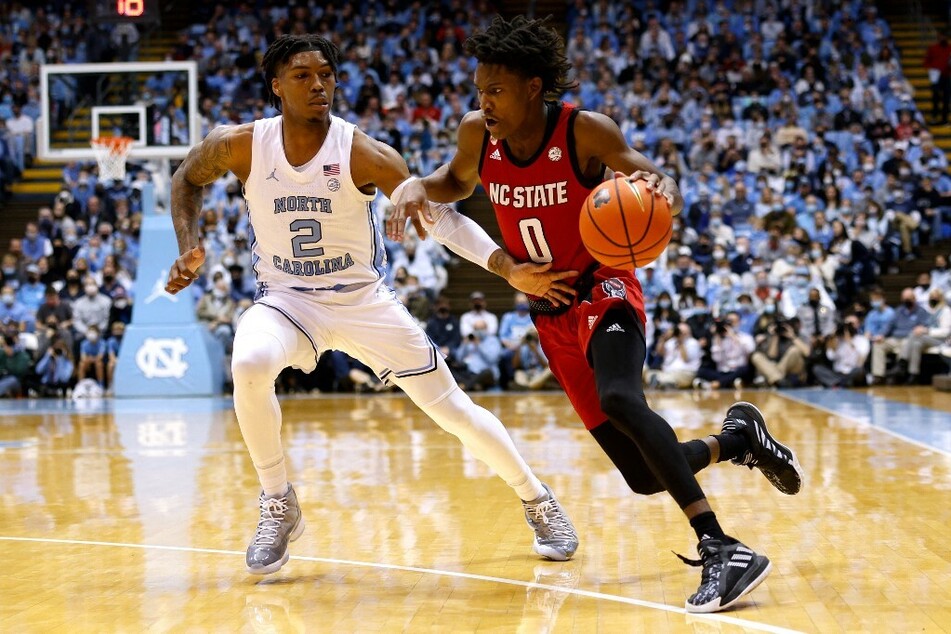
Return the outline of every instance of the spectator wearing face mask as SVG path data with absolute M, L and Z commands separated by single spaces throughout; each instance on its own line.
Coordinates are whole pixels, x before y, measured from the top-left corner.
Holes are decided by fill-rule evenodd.
M 80 274 L 71 268 L 65 275 L 65 283 L 59 292 L 59 296 L 63 303 L 71 306 L 74 301 L 83 295 L 83 291 Z
M 110 326 L 116 323 L 128 324 L 131 323 L 132 311 L 132 303 L 125 288 L 120 285 L 114 289 L 112 299 L 112 304 L 108 321 Z
M 709 224 L 707 228 L 707 232 L 713 240 L 714 244 L 719 245 L 725 249 L 731 247 L 735 241 L 735 234 L 733 229 L 724 222 L 722 211 L 715 208 L 710 214 Z M 720 252 L 722 259 L 726 257 L 725 250 Z M 715 253 L 712 258 L 717 259 Z
M 26 332 L 30 323 L 32 323 L 33 319 L 28 308 L 17 300 L 14 288 L 10 284 L 5 284 L 0 292 L 0 324 L 15 323 L 20 332 Z
M 943 345 L 951 334 L 951 308 L 947 305 L 943 293 L 938 289 L 931 289 L 928 298 L 928 304 L 930 316 L 927 324 L 914 326 L 910 336 L 906 338 L 899 356 L 907 365 L 907 379 L 909 384 L 917 384 L 920 380 L 922 355 L 930 348 Z
M 750 244 L 750 239 L 744 235 L 736 238 L 735 254 L 730 261 L 730 266 L 735 274 L 742 275 L 750 271 L 754 261 L 754 257 L 751 253 Z
M 486 332 L 494 336 L 498 331 L 498 318 L 492 313 L 487 310 L 487 305 L 485 295 L 480 291 L 475 291 L 470 294 L 470 303 L 471 309 L 460 316 L 460 326 L 462 337 L 465 338 L 473 332 L 474 324 L 479 321 L 484 321 Z
M 929 298 L 932 287 L 931 277 L 929 272 L 921 272 L 918 276 L 914 290 L 913 288 L 916 301 L 919 305 L 927 309 L 929 305 Z
M 18 302 L 25 306 L 31 315 L 35 315 L 37 310 L 44 300 L 46 285 L 40 281 L 40 272 L 39 267 L 35 264 L 29 264 L 25 269 L 26 277 L 26 281 L 21 284 L 17 292 L 17 296 Z
M 458 318 L 451 314 L 451 305 L 448 298 L 441 296 L 436 299 L 433 312 L 426 324 L 426 331 L 430 338 L 437 347 L 444 358 L 451 358 L 452 352 L 457 349 L 462 340 Z
M 820 345 L 823 340 L 834 333 L 836 329 L 836 317 L 834 305 L 828 297 L 824 302 L 822 290 L 818 287 L 809 288 L 807 302 L 797 308 L 796 313 L 801 325 L 801 335 L 810 340 L 812 346 Z
M 898 366 L 894 376 L 895 380 L 902 381 L 907 377 L 908 367 L 908 360 L 901 358 L 900 354 L 905 344 L 905 340 L 910 337 L 917 326 L 928 326 L 931 316 L 928 312 L 917 303 L 912 288 L 904 288 L 901 296 L 902 304 L 894 310 L 894 317 L 883 333 L 871 336 L 872 346 L 872 382 L 879 385 L 885 381 L 888 355 L 893 354 L 899 354 Z
M 85 338 L 90 326 L 95 326 L 98 332 L 106 331 L 113 301 L 106 295 L 101 293 L 93 277 L 88 275 L 84 280 L 83 288 L 84 294 L 72 303 L 74 329 L 80 338 Z
M 934 262 L 934 266 L 931 270 L 930 274 L 932 287 L 938 289 L 944 293 L 951 292 L 951 271 L 949 269 L 947 256 L 940 254 L 935 256 Z
M 757 312 L 751 296 L 747 292 L 738 296 L 736 312 L 739 316 L 740 320 L 738 329 L 745 334 L 752 335 L 759 316 Z
M 84 339 L 80 344 L 79 364 L 77 370 L 77 379 L 81 381 L 86 378 L 94 378 L 100 387 L 104 387 L 106 357 L 107 347 L 105 341 L 100 338 L 100 328 L 92 323 L 86 330 Z

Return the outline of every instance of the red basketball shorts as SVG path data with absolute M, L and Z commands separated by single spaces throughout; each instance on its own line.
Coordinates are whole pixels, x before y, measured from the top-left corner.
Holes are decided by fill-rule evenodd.
M 593 429 L 606 421 L 607 417 L 600 408 L 600 400 L 597 392 L 594 373 L 587 356 L 590 339 L 606 312 L 617 307 L 628 306 L 642 324 L 646 323 L 642 288 L 632 273 L 622 273 L 613 269 L 600 269 L 594 274 L 595 280 L 590 299 L 576 304 L 567 312 L 558 316 L 539 315 L 535 321 L 541 343 L 552 370 L 588 430 Z

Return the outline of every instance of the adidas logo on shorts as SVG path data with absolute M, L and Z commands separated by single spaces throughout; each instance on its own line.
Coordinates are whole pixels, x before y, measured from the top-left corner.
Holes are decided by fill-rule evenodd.
M 607 328 L 606 332 L 627 332 L 617 323 L 613 324 Z

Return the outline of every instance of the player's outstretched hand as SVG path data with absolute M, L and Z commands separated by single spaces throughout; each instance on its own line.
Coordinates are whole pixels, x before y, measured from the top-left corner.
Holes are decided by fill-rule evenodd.
M 205 251 L 203 246 L 199 245 L 188 251 L 177 258 L 170 269 L 167 282 L 165 289 L 167 293 L 175 294 L 190 285 L 198 276 L 197 271 L 203 264 L 205 260 Z
M 404 234 L 407 218 L 412 221 L 420 238 L 424 239 L 427 233 L 420 219 L 421 213 L 428 223 L 432 224 L 433 220 L 431 216 L 425 188 L 419 180 L 412 180 L 404 185 L 398 196 L 393 200 L 394 210 L 386 221 L 386 232 L 389 239 L 396 241 L 402 240 Z
M 648 171 L 638 170 L 627 176 L 620 173 L 615 174 L 615 178 L 626 178 L 631 181 L 638 180 L 645 180 L 647 189 L 653 191 L 654 195 L 661 195 L 665 197 L 673 215 L 679 214 L 683 207 L 684 202 L 677 183 L 674 179 L 668 176 L 662 176 Z
M 564 304 L 571 304 L 576 294 L 576 290 L 562 280 L 578 276 L 578 271 L 550 271 L 552 263 L 538 264 L 529 262 L 516 264 L 511 269 L 507 278 L 510 285 L 526 294 L 544 298 L 556 306 Z

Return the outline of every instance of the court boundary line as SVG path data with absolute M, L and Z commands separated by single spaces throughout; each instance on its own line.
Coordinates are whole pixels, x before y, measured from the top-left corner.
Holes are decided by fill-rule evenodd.
M 897 439 L 920 448 L 939 454 L 947 458 L 951 458 L 951 452 L 945 450 L 941 448 L 930 445 L 894 431 L 875 423 L 870 420 L 866 421 L 856 417 L 856 416 L 837 411 L 829 407 L 808 401 L 800 397 L 796 397 L 788 393 L 781 391 L 777 391 L 776 394 L 793 402 L 808 406 L 835 416 L 848 419 L 853 421 L 864 427 L 869 427 Z M 867 394 L 865 398 L 871 398 Z M 891 401 L 898 403 L 898 401 Z
M 799 633 L 798 631 L 716 613 L 708 614 L 688 613 L 684 608 L 627 597 L 576 588 L 568 588 L 533 582 L 479 574 L 403 565 L 320 557 L 295 555 L 289 558 L 296 561 L 399 571 L 433 575 L 561 592 L 582 597 L 606 601 L 715 621 L 750 629 L 777 634 Z M 194 547 L 142 544 L 88 540 L 0 536 L 0 542 L 19 542 L 123 548 L 237 556 L 244 556 L 246 552 L 229 550 Z

